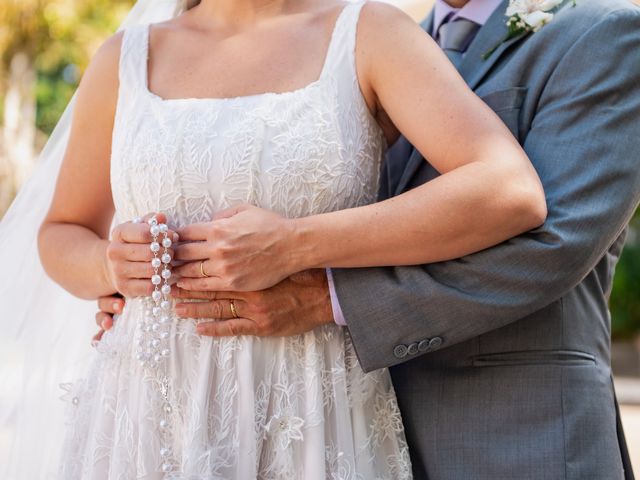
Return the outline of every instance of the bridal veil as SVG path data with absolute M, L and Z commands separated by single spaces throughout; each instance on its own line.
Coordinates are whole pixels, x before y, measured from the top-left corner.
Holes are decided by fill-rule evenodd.
M 96 329 L 94 319 L 97 304 L 73 297 L 47 277 L 40 263 L 37 247 L 38 229 L 48 210 L 68 140 L 75 99 L 74 95 L 42 152 L 34 172 L 21 190 L 0 224 L 0 307 L 0 478 L 4 480 L 37 480 L 55 478 L 64 424 L 64 403 L 59 398 L 64 392 L 60 387 L 61 382 L 76 380 L 91 354 L 90 340 Z M 182 0 L 138 0 L 119 28 L 166 20 L 176 15 L 182 8 Z

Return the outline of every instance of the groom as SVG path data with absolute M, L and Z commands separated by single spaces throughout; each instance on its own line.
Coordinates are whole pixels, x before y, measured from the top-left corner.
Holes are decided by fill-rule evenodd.
M 548 220 L 542 227 L 490 249 L 461 259 L 424 266 L 333 270 L 327 279 L 324 273 L 286 281 L 267 291 L 236 295 L 245 301 L 247 312 L 231 312 L 251 319 L 253 327 L 240 330 L 229 312 L 228 300 L 212 300 L 183 315 L 223 319 L 211 325 L 210 334 L 282 335 L 310 330 L 332 310 L 335 321 L 347 326 L 364 370 L 390 367 L 403 416 L 416 480 L 583 479 L 614 480 L 633 477 L 617 412 L 610 370 L 610 318 L 607 306 L 615 265 L 623 245 L 627 224 L 640 199 L 640 11 L 625 0 L 568 0 L 553 9 L 554 18 L 538 31 L 507 34 L 507 0 L 436 0 L 436 6 L 422 26 L 442 47 L 469 85 L 499 116 L 521 142 L 543 182 L 548 202 Z M 403 138 L 390 150 L 379 199 L 400 194 L 439 175 Z M 533 6 L 549 3 L 541 0 L 518 1 Z M 106 313 L 114 298 L 100 300 Z M 310 324 L 293 324 L 293 318 Z

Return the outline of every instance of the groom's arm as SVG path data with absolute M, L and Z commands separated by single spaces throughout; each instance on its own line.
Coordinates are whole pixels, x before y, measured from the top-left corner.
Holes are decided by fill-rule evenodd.
M 394 347 L 437 337 L 444 340 L 439 349 L 464 341 L 520 319 L 555 301 L 575 286 L 591 271 L 624 229 L 640 199 L 640 89 L 637 82 L 640 69 L 640 13 L 626 10 L 612 13 L 585 33 L 566 54 L 549 79 L 524 146 L 543 183 L 547 197 L 548 217 L 544 226 L 488 250 L 453 261 L 415 267 L 339 269 L 333 271 L 336 292 L 363 368 L 368 371 L 397 364 L 420 355 L 394 356 Z

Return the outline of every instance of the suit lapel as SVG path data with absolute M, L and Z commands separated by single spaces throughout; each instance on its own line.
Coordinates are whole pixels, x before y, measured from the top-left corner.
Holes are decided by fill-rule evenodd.
M 475 89 L 484 77 L 508 49 L 525 38 L 527 34 L 522 34 L 505 41 L 508 33 L 507 18 L 505 14 L 508 4 L 508 0 L 504 0 L 500 6 L 496 9 L 477 35 L 469 47 L 459 68 L 459 72 L 471 89 Z M 496 50 L 487 58 L 483 57 L 489 50 L 497 46 Z
M 477 88 L 486 75 L 501 57 L 506 52 L 515 45 L 527 38 L 532 33 L 523 33 L 505 41 L 508 32 L 506 11 L 509 4 L 509 0 L 503 0 L 502 4 L 497 8 L 482 28 L 471 44 L 459 68 L 459 72 L 473 91 Z M 556 13 L 568 4 L 568 0 L 564 0 L 551 11 Z M 487 58 L 483 58 L 488 51 L 496 46 L 496 50 Z

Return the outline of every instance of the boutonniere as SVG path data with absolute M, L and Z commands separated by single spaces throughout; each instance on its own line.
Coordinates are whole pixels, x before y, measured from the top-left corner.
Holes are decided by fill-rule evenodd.
M 505 14 L 508 18 L 507 23 L 508 31 L 504 38 L 495 46 L 485 53 L 482 57 L 486 61 L 497 49 L 500 45 L 515 37 L 528 33 L 537 31 L 552 20 L 555 15 L 551 11 L 565 0 L 510 0 L 508 7 Z

